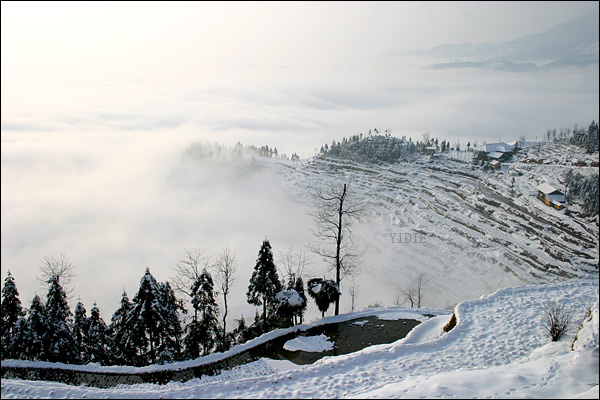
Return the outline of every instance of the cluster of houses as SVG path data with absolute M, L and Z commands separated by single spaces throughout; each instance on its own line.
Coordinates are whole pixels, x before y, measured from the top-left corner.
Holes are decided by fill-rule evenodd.
M 511 157 L 515 150 L 515 148 L 525 148 L 535 144 L 535 142 L 517 141 L 507 143 L 503 142 L 485 144 L 474 149 L 475 150 L 485 152 L 487 158 L 491 167 L 495 169 L 500 168 L 502 162 L 506 161 Z M 547 205 L 560 210 L 565 207 L 565 194 L 556 188 L 547 183 L 543 183 L 536 188 L 538 193 L 537 197 Z
M 535 142 L 519 141 L 514 141 L 509 143 L 503 142 L 491 143 L 478 146 L 473 150 L 485 152 L 492 168 L 497 169 L 501 167 L 501 163 L 508 160 L 514 152 L 516 148 L 525 148 L 535 144 Z

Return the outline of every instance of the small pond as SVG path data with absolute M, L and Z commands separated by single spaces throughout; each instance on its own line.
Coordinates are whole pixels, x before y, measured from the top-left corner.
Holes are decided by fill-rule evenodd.
M 404 337 L 420 322 L 416 320 L 382 320 L 374 316 L 370 316 L 343 322 L 323 325 L 311 328 L 307 330 L 278 338 L 252 349 L 253 356 L 258 358 L 265 357 L 273 359 L 288 360 L 298 364 L 310 364 L 323 357 L 341 355 L 358 351 L 372 345 L 391 343 Z M 292 351 L 284 349 L 285 342 L 299 336 L 316 336 L 322 334 L 327 336 L 334 345 L 333 349 L 320 352 Z

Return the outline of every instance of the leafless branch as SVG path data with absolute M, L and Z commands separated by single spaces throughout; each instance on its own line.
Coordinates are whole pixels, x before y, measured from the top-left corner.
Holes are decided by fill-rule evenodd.
M 226 332 L 226 320 L 228 312 L 228 296 L 231 290 L 231 288 L 238 279 L 237 270 L 238 268 L 235 254 L 230 251 L 229 247 L 225 247 L 221 253 L 217 257 L 214 265 L 216 272 L 216 281 L 222 293 L 224 302 L 224 306 L 222 319 L 223 323 L 223 339 L 225 338 Z
M 287 283 L 292 277 L 305 277 L 312 274 L 312 271 L 308 267 L 313 264 L 303 249 L 294 251 L 293 245 L 290 244 L 289 247 L 281 252 L 279 258 L 279 265 L 283 267 L 284 278 Z
M 56 277 L 58 281 L 64 289 L 66 294 L 70 298 L 74 289 L 73 281 L 76 276 L 75 271 L 76 265 L 72 263 L 69 257 L 66 254 L 62 253 L 57 257 L 44 257 L 42 263 L 39 267 L 41 274 L 38 279 L 42 284 L 47 285 L 52 278 Z
M 191 297 L 191 288 L 196 279 L 200 276 L 202 270 L 208 268 L 210 263 L 210 257 L 205 255 L 205 250 L 194 248 L 190 250 L 184 248 L 185 256 L 176 263 L 175 267 L 176 275 L 170 278 L 170 280 L 175 291 Z

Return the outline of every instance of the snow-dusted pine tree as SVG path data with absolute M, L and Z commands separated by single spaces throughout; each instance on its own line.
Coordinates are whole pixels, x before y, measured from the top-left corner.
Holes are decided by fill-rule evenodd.
M 179 311 L 185 310 L 181 302 L 176 298 L 175 293 L 169 282 L 164 283 L 159 283 L 160 300 L 163 314 L 163 333 L 161 336 L 161 342 L 159 346 L 159 362 L 160 364 L 183 360 L 183 349 L 182 342 L 183 332 L 179 318 Z
M 258 306 L 263 305 L 263 330 L 267 331 L 269 326 L 268 321 L 269 316 L 274 314 L 278 304 L 276 297 L 277 293 L 282 292 L 283 286 L 279 279 L 277 269 L 273 260 L 273 255 L 269 241 L 265 239 L 262 244 L 259 253 L 250 282 L 247 293 L 247 300 L 249 304 Z
M 133 300 L 133 307 L 126 320 L 127 329 L 129 334 L 125 339 L 125 347 L 131 346 L 136 349 L 137 355 L 135 365 L 145 365 L 156 363 L 158 358 L 157 349 L 161 339 L 161 328 L 163 316 L 158 285 L 156 280 L 147 268 L 144 275 L 140 281 L 140 286 L 138 291 Z
M 48 328 L 48 318 L 46 308 L 38 295 L 36 294 L 33 299 L 28 312 L 27 321 L 24 337 L 25 338 L 23 346 L 22 358 L 34 360 L 48 361 L 47 349 L 50 347 L 46 335 Z
M 48 318 L 47 331 L 45 335 L 48 339 L 49 346 L 47 355 L 49 361 L 56 362 L 71 363 L 75 363 L 80 361 L 78 354 L 76 341 L 73 336 L 72 330 L 73 316 L 69 308 L 66 295 L 59 281 L 58 277 L 51 277 L 49 284 L 50 285 L 47 297 L 46 310 Z
M 127 338 L 129 337 L 129 333 L 126 322 L 127 317 L 133 308 L 133 305 L 129 299 L 125 290 L 124 289 L 122 296 L 120 307 L 116 310 L 111 319 L 109 329 L 111 341 L 111 363 L 118 365 L 131 365 L 135 364 L 136 349 L 131 346 L 127 346 Z
M 204 355 L 209 354 L 212 350 L 218 337 L 219 327 L 218 314 L 219 316 L 219 308 L 215 298 L 214 283 L 211 274 L 204 269 L 192 286 L 192 304 L 196 312 L 194 318 L 187 328 L 188 332 L 188 337 L 186 337 L 186 353 L 193 358 L 198 357 L 200 352 L 200 346 Z
M 84 338 L 87 360 L 88 362 L 99 363 L 106 366 L 110 360 L 110 342 L 108 334 L 109 329 L 105 322 L 100 315 L 100 311 L 95 302 L 90 312 L 90 316 L 87 320 L 87 329 Z
M 21 316 L 17 321 L 14 328 L 13 333 L 13 340 L 12 345 L 9 350 L 10 358 L 15 359 L 26 359 L 26 346 L 29 329 L 28 326 L 28 321 L 25 316 Z
M 25 314 L 22 307 L 15 281 L 9 270 L 2 289 L 1 316 L 1 353 L 2 359 L 13 358 L 15 357 L 14 345 L 15 345 L 15 329 L 17 321 Z
M 75 306 L 74 314 L 73 335 L 76 343 L 77 349 L 78 354 L 83 364 L 87 363 L 88 359 L 84 341 L 86 341 L 85 335 L 87 331 L 87 322 L 88 324 L 87 311 L 80 299 Z

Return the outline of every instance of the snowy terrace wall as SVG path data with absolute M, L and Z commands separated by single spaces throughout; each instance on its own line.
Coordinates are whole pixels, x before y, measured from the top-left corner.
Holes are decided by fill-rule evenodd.
M 1 363 L 1 379 L 17 378 L 27 380 L 39 380 L 60 382 L 72 385 L 83 385 L 104 388 L 114 387 L 120 384 L 159 383 L 163 384 L 173 381 L 183 382 L 206 375 L 214 375 L 239 365 L 254 361 L 274 353 L 289 340 L 293 339 L 300 333 L 304 332 L 308 335 L 322 332 L 323 328 L 345 322 L 350 323 L 357 319 L 373 317 L 391 322 L 406 323 L 413 321 L 417 323 L 427 320 L 432 316 L 451 314 L 450 310 L 425 308 L 417 309 L 408 309 L 404 307 L 393 307 L 384 309 L 371 309 L 335 316 L 327 317 L 309 324 L 296 325 L 290 328 L 274 330 L 243 344 L 236 346 L 225 353 L 215 353 L 193 360 L 179 362 L 169 365 L 153 365 L 139 368 L 127 366 L 111 366 L 103 367 L 95 364 L 75 365 L 37 361 L 6 360 Z
M 150 368 L 136 368 L 145 372 L 128 372 L 134 368 L 124 367 L 120 371 L 118 366 L 114 371 L 110 371 L 111 367 L 105 368 L 100 367 L 96 368 L 84 365 L 72 365 L 55 363 L 11 361 L 2 363 L 1 372 L 2 379 L 11 378 L 17 378 L 27 380 L 39 380 L 60 382 L 72 385 L 84 385 L 102 388 L 114 387 L 120 384 L 126 384 L 153 383 L 164 384 L 170 381 L 185 381 L 207 375 L 214 375 L 225 369 L 230 369 L 238 365 L 244 364 L 259 359 L 272 343 L 268 342 L 264 343 L 258 342 L 254 347 L 218 360 L 208 362 L 193 366 L 186 366 L 186 363 L 177 363 L 183 366 L 174 369 L 164 366 L 156 366 L 153 370 L 143 371 Z M 291 332 L 277 338 L 281 340 L 289 340 L 296 336 L 296 332 Z M 100 371 L 101 368 L 108 371 Z

